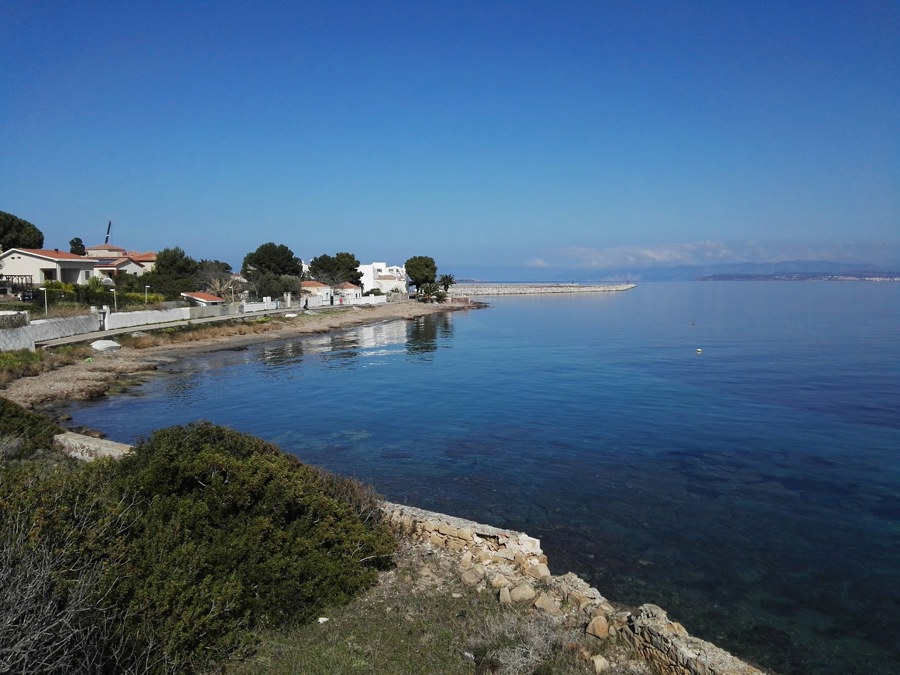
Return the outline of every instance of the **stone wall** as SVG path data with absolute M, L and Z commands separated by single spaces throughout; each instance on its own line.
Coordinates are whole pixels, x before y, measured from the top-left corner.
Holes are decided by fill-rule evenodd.
M 502 605 L 527 604 L 568 624 L 581 626 L 586 634 L 597 640 L 619 640 L 663 675 L 762 675 L 760 671 L 707 642 L 690 636 L 681 625 L 668 619 L 666 612 L 654 605 L 643 605 L 635 611 L 618 610 L 594 588 L 572 573 L 556 576 L 551 574 L 538 540 L 527 535 L 397 504 L 384 503 L 383 507 L 392 526 L 403 535 L 415 537 L 436 548 L 459 553 L 461 579 L 466 586 L 492 590 Z M 602 673 L 608 666 L 602 657 L 593 657 L 595 670 Z

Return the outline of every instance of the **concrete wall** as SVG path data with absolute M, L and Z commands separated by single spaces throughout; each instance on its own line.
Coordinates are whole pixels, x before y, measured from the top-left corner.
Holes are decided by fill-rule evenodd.
M 26 312 L 5 312 L 0 312 L 0 351 L 13 351 L 25 349 L 34 351 L 34 344 L 29 326 L 29 318 Z
M 96 331 L 100 329 L 100 314 L 89 314 L 71 317 L 32 320 L 30 324 L 31 335 L 34 342 L 39 342 Z
M 106 321 L 106 330 L 122 328 L 190 319 L 190 308 L 182 307 L 173 309 L 161 310 L 143 310 L 131 312 L 113 312 L 108 315 Z
M 189 319 L 196 319 L 214 317 L 227 316 L 232 313 L 229 305 L 213 305 L 209 306 L 193 306 L 189 308 Z M 235 305 L 236 310 L 240 305 Z

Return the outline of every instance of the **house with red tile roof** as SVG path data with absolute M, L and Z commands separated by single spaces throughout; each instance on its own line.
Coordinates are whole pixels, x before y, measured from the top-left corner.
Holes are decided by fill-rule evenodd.
M 120 274 L 131 274 L 139 276 L 153 270 L 157 258 L 155 252 L 145 252 L 129 251 L 122 247 L 111 244 L 105 243 L 86 248 L 86 257 L 94 259 L 97 263 L 96 269 L 99 274 L 112 278 Z
M 0 253 L 0 273 L 5 277 L 16 277 L 19 285 L 39 286 L 45 282 L 54 281 L 76 284 L 86 284 L 94 272 L 96 260 L 56 249 L 35 249 L 13 248 Z
M 185 298 L 194 302 L 195 302 L 201 306 L 208 306 L 225 304 L 226 300 L 220 297 L 211 294 L 200 292 L 184 292 L 179 295 Z

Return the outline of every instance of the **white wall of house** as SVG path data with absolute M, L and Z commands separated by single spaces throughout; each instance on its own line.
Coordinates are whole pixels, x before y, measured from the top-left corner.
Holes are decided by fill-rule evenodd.
M 95 261 L 88 259 L 71 260 L 73 259 L 57 260 L 20 251 L 13 248 L 0 255 L 3 275 L 30 276 L 32 285 L 40 285 L 47 281 L 60 281 L 65 283 L 84 284 L 90 278 Z
M 374 262 L 369 264 L 359 266 L 357 270 L 362 273 L 361 283 L 363 284 L 363 292 L 367 292 L 377 288 L 385 294 L 397 289 L 405 293 L 408 289 L 408 285 L 404 266 L 390 266 L 383 262 Z

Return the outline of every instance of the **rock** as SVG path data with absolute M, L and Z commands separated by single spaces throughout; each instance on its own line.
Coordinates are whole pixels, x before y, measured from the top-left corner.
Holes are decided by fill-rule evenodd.
M 501 574 L 497 574 L 491 579 L 491 584 L 493 588 L 499 588 L 508 587 L 511 585 L 508 579 Z
M 548 567 L 542 563 L 535 564 L 531 564 L 526 566 L 526 574 L 540 581 L 546 581 L 550 579 L 551 575 Z
M 541 593 L 533 605 L 536 608 L 552 616 L 557 617 L 562 616 L 563 613 L 556 601 L 547 593 Z
M 499 601 L 501 605 L 511 605 L 512 601 L 511 594 L 508 586 L 500 587 L 499 594 Z
M 602 615 L 594 617 L 586 628 L 586 633 L 595 637 L 603 639 L 609 637 L 609 624 L 607 618 Z
M 114 341 L 110 340 L 97 340 L 92 342 L 90 346 L 95 350 L 101 352 L 117 351 L 121 348 L 120 344 Z
M 457 530 L 457 536 L 461 539 L 469 542 L 473 541 L 474 535 L 473 530 L 469 528 L 461 528 Z
M 479 584 L 484 577 L 484 572 L 476 568 L 466 570 L 461 576 L 462 582 L 467 586 L 473 587 Z
M 521 583 L 510 590 L 510 597 L 513 602 L 523 602 L 532 600 L 536 595 L 534 590 L 529 583 Z
M 595 673 L 602 673 L 609 670 L 610 666 L 609 662 L 604 656 L 600 655 L 596 655 L 591 658 L 592 665 L 593 664 Z
M 460 567 L 462 570 L 466 570 L 470 569 L 474 567 L 472 552 L 466 551 L 461 558 Z

